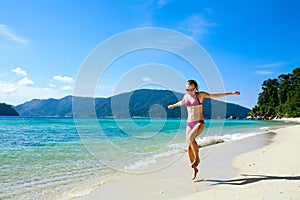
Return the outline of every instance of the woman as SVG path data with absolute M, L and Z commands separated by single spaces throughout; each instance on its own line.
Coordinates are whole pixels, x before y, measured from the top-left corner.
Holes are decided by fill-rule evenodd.
M 186 88 L 187 94 L 185 94 L 182 100 L 174 104 L 168 106 L 169 109 L 172 109 L 176 107 L 181 106 L 185 104 L 187 107 L 188 117 L 187 121 L 186 136 L 186 140 L 188 147 L 188 153 L 189 159 L 191 163 L 191 167 L 194 169 L 193 180 L 196 178 L 198 171 L 198 166 L 200 162 L 198 145 L 196 141 L 196 137 L 200 135 L 204 129 L 204 124 L 203 107 L 203 102 L 204 98 L 218 98 L 229 95 L 240 95 L 239 91 L 230 92 L 226 93 L 211 94 L 204 92 L 198 92 L 198 83 L 194 80 L 188 80 L 186 84 Z

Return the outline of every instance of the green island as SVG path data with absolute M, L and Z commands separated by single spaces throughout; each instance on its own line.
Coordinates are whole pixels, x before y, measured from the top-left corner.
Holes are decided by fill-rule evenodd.
M 257 103 L 249 113 L 249 118 L 256 119 L 270 119 L 286 117 L 300 117 L 300 67 L 296 67 L 292 72 L 293 73 L 283 74 L 279 75 L 277 78 L 265 80 L 262 84 L 262 91 L 258 97 Z

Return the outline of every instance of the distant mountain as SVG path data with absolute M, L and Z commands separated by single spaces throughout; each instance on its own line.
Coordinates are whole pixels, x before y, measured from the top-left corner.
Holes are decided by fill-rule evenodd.
M 0 103 L 0 116 L 19 116 L 19 113 L 10 105 L 4 104 L 6 103 Z
M 49 116 L 53 117 L 68 116 L 72 116 L 72 96 L 67 96 L 61 99 L 57 99 L 49 98 L 51 99 L 41 100 L 35 99 L 20 105 L 16 106 L 15 109 L 19 112 L 21 116 Z
M 36 116 L 59 117 L 72 117 L 73 115 L 83 117 L 87 117 L 96 116 L 100 118 L 104 118 L 113 117 L 117 118 L 140 117 L 163 118 L 187 118 L 187 112 L 184 106 L 169 110 L 167 106 L 174 103 L 183 98 L 184 94 L 165 90 L 158 90 L 142 89 L 135 91 L 124 93 L 108 98 L 99 98 L 77 97 L 67 96 L 61 99 L 33 100 L 20 105 L 16 106 L 16 110 L 20 113 L 21 116 Z M 234 116 L 238 118 L 246 118 L 250 110 L 250 109 L 234 104 L 215 100 L 213 99 L 205 99 L 204 102 L 203 113 L 206 118 L 220 118 Z M 222 108 L 227 107 L 226 113 L 222 112 Z M 73 106 L 75 109 L 72 113 Z

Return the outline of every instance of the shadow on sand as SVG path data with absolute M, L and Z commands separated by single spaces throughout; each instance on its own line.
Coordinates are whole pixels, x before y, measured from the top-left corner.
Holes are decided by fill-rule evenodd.
M 211 186 L 224 184 L 233 185 L 245 185 L 261 181 L 270 180 L 300 180 L 300 176 L 276 176 L 258 175 L 254 175 L 242 174 L 241 175 L 246 177 L 244 178 L 235 179 L 227 180 L 214 180 L 210 179 L 206 180 L 197 180 L 194 182 L 211 182 L 215 184 L 211 184 Z

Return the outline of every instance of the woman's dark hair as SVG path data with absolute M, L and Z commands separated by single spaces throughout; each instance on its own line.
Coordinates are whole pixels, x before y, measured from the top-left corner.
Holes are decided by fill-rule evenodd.
M 198 89 L 198 83 L 194 80 L 190 79 L 192 80 L 188 80 L 187 83 L 187 84 L 192 85 L 194 85 L 196 89 L 197 94 L 199 92 Z

